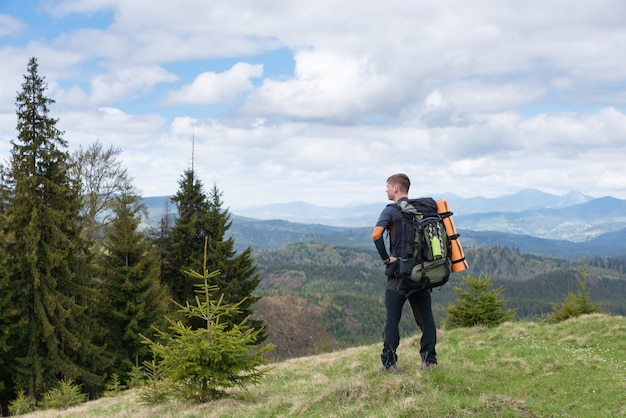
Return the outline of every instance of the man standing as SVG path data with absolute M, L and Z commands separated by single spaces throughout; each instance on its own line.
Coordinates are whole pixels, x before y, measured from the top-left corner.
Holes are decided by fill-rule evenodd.
M 386 268 L 387 284 L 385 295 L 385 302 L 386 316 L 383 334 L 384 343 L 381 358 L 384 371 L 399 372 L 397 364 L 398 357 L 396 351 L 399 345 L 400 339 L 398 327 L 401 317 L 404 304 L 408 298 L 416 322 L 422 331 L 422 335 L 420 343 L 421 365 L 422 370 L 432 370 L 437 363 L 435 347 L 436 343 L 436 328 L 432 312 L 431 297 L 431 290 L 415 292 L 408 288 L 403 279 L 397 275 L 398 263 L 401 253 L 402 221 L 400 209 L 397 203 L 403 200 L 408 200 L 410 181 L 406 174 L 395 174 L 388 178 L 386 184 L 386 191 L 388 199 L 396 203 L 387 205 L 381 213 L 372 234 L 374 243 Z M 389 254 L 385 246 L 384 232 L 388 231 L 389 241 Z

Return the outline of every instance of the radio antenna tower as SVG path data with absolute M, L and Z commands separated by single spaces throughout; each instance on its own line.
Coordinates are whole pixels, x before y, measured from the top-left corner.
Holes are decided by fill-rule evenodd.
M 192 174 L 195 174 L 194 170 L 195 154 L 195 126 L 192 126 L 192 155 L 191 168 Z

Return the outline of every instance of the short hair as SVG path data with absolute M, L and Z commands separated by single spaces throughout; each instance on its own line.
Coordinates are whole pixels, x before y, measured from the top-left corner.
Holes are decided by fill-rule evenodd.
M 408 194 L 410 187 L 410 180 L 409 178 L 406 174 L 400 173 L 391 176 L 387 179 L 387 183 L 398 186 L 399 190 L 403 192 Z

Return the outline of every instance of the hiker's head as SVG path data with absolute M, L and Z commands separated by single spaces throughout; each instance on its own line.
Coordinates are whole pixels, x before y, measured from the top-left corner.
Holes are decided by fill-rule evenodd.
M 404 196 L 407 196 L 409 191 L 410 185 L 410 180 L 406 174 L 398 173 L 400 174 L 395 174 L 389 177 L 386 184 L 387 188 L 387 195 L 389 200 L 395 201 Z

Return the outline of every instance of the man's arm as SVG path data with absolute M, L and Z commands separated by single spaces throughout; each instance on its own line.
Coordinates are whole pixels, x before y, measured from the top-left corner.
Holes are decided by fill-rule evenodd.
M 394 210 L 397 210 L 393 204 L 388 204 L 382 212 L 372 232 L 372 238 L 376 248 L 382 260 L 385 265 L 395 262 L 397 258 L 390 254 L 385 246 L 384 238 L 383 238 L 385 230 L 389 230 L 390 228 L 394 228 L 395 223 L 394 220 Z
M 383 226 L 376 226 L 373 231 L 372 236 L 375 246 L 380 255 L 382 260 L 384 264 L 389 264 L 390 258 L 388 253 L 385 247 L 383 236 L 384 230 L 385 230 Z

